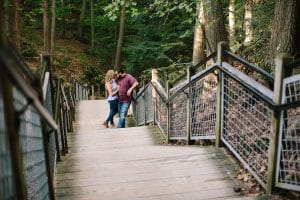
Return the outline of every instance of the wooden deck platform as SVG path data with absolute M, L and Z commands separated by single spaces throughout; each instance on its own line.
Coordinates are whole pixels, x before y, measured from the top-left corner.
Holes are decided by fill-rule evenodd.
M 56 199 L 69 199 L 122 200 L 126 199 L 133 200 L 141 199 L 146 200 L 169 200 L 174 199 L 178 200 L 205 199 L 245 199 L 233 191 L 234 182 L 232 179 L 233 175 L 232 170 L 235 166 L 223 150 L 212 147 L 159 145 L 154 143 L 152 129 L 148 127 L 142 127 L 119 129 L 105 129 L 101 124 L 104 120 L 108 109 L 107 102 L 104 100 L 100 101 L 85 101 L 81 102 L 78 108 L 78 118 L 74 132 L 69 135 L 70 151 L 62 162 L 58 163 L 56 177 Z

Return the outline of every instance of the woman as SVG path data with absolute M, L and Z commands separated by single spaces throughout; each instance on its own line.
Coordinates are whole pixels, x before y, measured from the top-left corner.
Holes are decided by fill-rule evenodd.
M 109 126 L 109 122 L 112 127 L 115 127 L 113 119 L 115 114 L 118 112 L 118 96 L 117 94 L 119 90 L 119 86 L 117 84 L 115 80 L 116 76 L 115 72 L 112 70 L 108 70 L 110 71 L 107 71 L 105 79 L 105 86 L 108 92 L 108 96 L 109 95 L 107 100 L 108 100 L 109 107 L 110 109 L 109 114 L 107 118 L 104 122 L 103 124 L 107 129 Z

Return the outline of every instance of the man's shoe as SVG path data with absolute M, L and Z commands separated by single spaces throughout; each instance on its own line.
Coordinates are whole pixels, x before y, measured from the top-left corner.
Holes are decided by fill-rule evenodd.
M 107 121 L 104 121 L 102 125 L 103 125 L 107 128 L 109 128 L 108 123 Z

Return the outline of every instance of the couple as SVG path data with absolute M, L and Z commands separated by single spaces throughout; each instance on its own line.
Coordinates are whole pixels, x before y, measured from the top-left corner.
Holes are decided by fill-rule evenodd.
M 110 70 L 106 73 L 105 82 L 105 86 L 107 90 L 109 95 L 108 98 L 109 107 L 110 109 L 109 114 L 107 118 L 103 124 L 106 128 L 108 128 L 110 123 L 112 127 L 114 127 L 114 123 L 113 119 L 115 114 L 119 111 L 119 121 L 117 127 L 118 128 L 125 128 L 125 120 L 131 102 L 133 89 L 138 86 L 138 82 L 137 81 L 132 75 L 125 73 L 123 66 L 118 70 L 116 71 Z

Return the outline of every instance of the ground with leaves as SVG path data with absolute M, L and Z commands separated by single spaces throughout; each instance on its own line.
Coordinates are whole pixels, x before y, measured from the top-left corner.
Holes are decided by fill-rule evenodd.
M 54 60 L 53 65 L 55 72 L 56 76 L 63 78 L 64 82 L 69 82 L 73 79 L 77 80 L 81 80 L 85 78 L 85 72 L 89 66 L 96 66 L 103 67 L 103 70 L 98 70 L 100 76 L 103 77 L 107 66 L 102 66 L 100 59 L 92 54 L 89 50 L 89 45 L 79 41 L 71 35 L 67 35 L 63 38 L 57 35 L 55 46 Z M 26 62 L 32 71 L 36 71 L 41 68 L 40 61 L 40 56 L 43 52 L 42 39 L 42 34 L 36 31 L 35 33 L 29 35 L 23 44 L 23 48 L 21 52 Z M 30 39 L 34 36 L 35 40 Z

